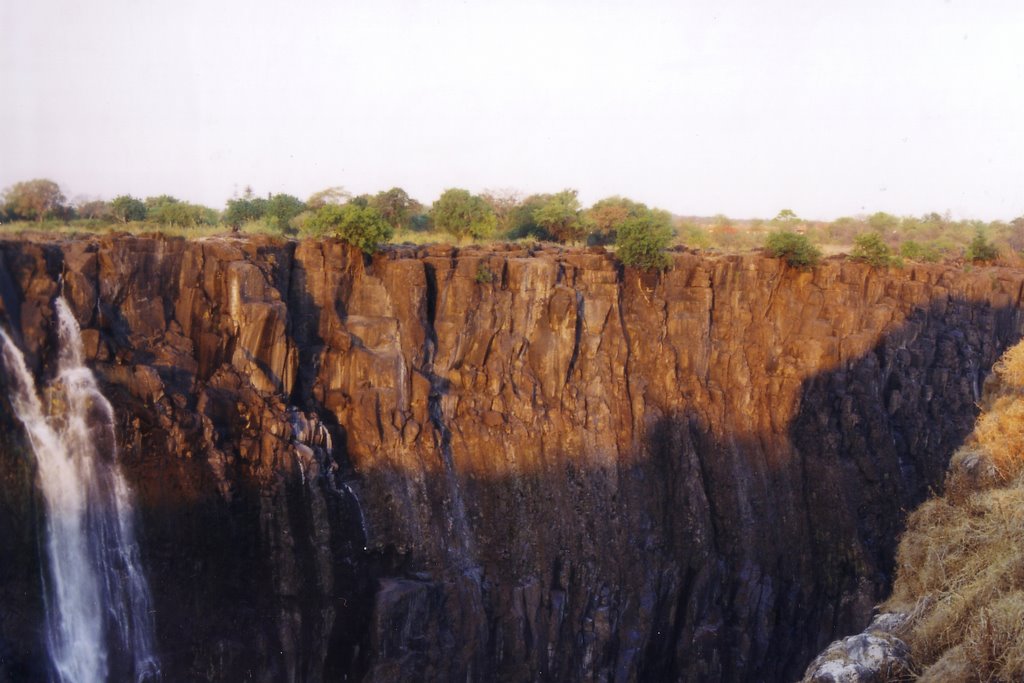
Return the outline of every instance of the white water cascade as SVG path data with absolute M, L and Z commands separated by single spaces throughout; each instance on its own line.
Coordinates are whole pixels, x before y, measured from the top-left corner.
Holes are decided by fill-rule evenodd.
M 132 496 L 119 467 L 112 406 L 100 392 L 93 374 L 83 363 L 80 330 L 64 299 L 56 299 L 59 348 L 57 375 L 40 396 L 21 353 L 9 337 L 0 329 L 3 361 L 10 379 L 10 401 L 27 434 L 36 462 L 38 485 L 45 501 L 46 637 L 55 679 L 63 683 L 102 683 L 108 681 L 157 681 L 161 677 L 155 653 L 150 595 L 134 538 Z

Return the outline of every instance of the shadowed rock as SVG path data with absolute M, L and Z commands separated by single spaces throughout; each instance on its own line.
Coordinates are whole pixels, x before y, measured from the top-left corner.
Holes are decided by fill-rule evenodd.
M 0 284 L 3 309 L 43 373 L 48 368 L 50 303 L 61 272 L 93 362 L 118 412 L 126 469 L 140 500 L 144 559 L 152 575 L 162 662 L 173 680 L 331 680 L 346 675 L 377 680 L 794 680 L 828 641 L 861 630 L 890 582 L 895 537 L 906 511 L 941 483 L 945 464 L 973 423 L 977 388 L 1000 351 L 1020 337 L 1019 299 L 1024 272 L 926 266 L 887 271 L 835 259 L 805 273 L 760 256 L 707 257 L 676 252 L 671 270 L 657 277 L 622 268 L 602 249 L 395 247 L 368 258 L 341 243 L 218 239 L 194 241 L 119 237 L 46 243 L 0 242 L 11 285 Z M 25 481 L 5 484 L 4 501 L 32 498 Z M 0 640 L 20 647 L 31 638 L 4 625 Z M 25 531 L 0 518 L 0 533 L 23 539 Z M 323 429 L 294 429 L 297 415 Z M 9 446 L 0 457 L 11 463 L 20 456 Z M 478 283 L 481 265 L 497 276 Z

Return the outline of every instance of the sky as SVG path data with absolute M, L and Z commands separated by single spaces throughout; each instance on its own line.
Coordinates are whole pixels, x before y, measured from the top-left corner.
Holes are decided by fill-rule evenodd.
M 727 1 L 520 1 L 136 0 L 0 0 L 0 188 L 40 176 L 58 181 L 68 198 L 169 194 L 218 208 L 249 185 L 259 194 L 286 192 L 303 198 L 330 185 L 364 194 L 399 186 L 428 205 L 447 187 L 516 190 L 524 194 L 575 188 L 585 205 L 615 193 L 684 215 L 772 218 L 782 207 L 818 220 L 881 211 L 904 215 L 950 211 L 955 217 L 1006 220 L 1024 214 L 1024 2 L 991 0 Z

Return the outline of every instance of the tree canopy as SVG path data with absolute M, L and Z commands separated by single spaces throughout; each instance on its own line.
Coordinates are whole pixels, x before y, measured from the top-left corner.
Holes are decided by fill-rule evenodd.
M 774 223 L 791 224 L 799 222 L 799 218 L 793 210 L 784 207 L 772 220 Z
M 577 190 L 567 189 L 558 193 L 546 196 L 543 202 L 533 212 L 532 218 L 536 225 L 545 232 L 550 239 L 563 243 L 579 239 L 583 234 L 583 225 L 580 214 L 581 207 L 577 195 Z
M 246 222 L 262 218 L 267 210 L 268 199 L 244 196 L 240 198 L 234 198 L 227 201 L 226 208 L 223 214 L 223 221 L 236 229 Z
M 61 209 L 66 199 L 58 184 L 52 180 L 44 179 L 35 179 L 17 183 L 5 192 L 5 208 L 9 215 L 26 219 L 35 220 L 41 223 L 46 216 Z
M 641 204 L 634 207 L 630 214 L 616 226 L 616 244 L 619 257 L 625 265 L 647 270 L 662 270 L 668 267 L 670 261 L 666 250 L 671 243 L 675 234 L 672 224 L 672 216 L 666 211 L 649 209 Z
M 306 229 L 315 236 L 335 236 L 369 254 L 375 252 L 380 244 L 386 242 L 392 237 L 393 230 L 376 208 L 369 206 L 361 206 L 355 203 L 347 203 L 342 205 L 334 204 L 324 204 L 306 223 Z
M 417 201 L 409 196 L 402 188 L 394 187 L 386 191 L 379 192 L 372 198 L 371 205 L 378 209 L 385 221 L 395 230 L 406 229 L 412 227 L 414 218 L 423 212 L 423 206 Z
M 218 220 L 217 212 L 207 207 L 182 201 L 166 194 L 153 197 L 147 197 L 144 202 L 147 219 L 161 224 L 182 227 L 193 227 L 216 224 Z
M 481 196 L 488 204 L 495 214 L 498 234 L 510 235 L 514 232 L 515 224 L 515 215 L 520 205 L 521 194 L 512 189 L 486 189 Z
M 464 189 L 454 188 L 445 190 L 439 198 L 432 206 L 430 214 L 436 228 L 458 237 L 469 236 L 478 239 L 490 236 L 495 230 L 497 223 L 496 217 L 490 206 L 482 197 L 475 195 Z
M 584 219 L 592 242 L 598 244 L 607 244 L 615 241 L 617 230 L 627 219 L 642 216 L 648 210 L 645 205 L 620 196 L 613 196 L 598 201 L 585 212 Z
M 334 204 L 339 205 L 344 203 L 351 197 L 351 193 L 347 192 L 343 187 L 337 186 L 332 186 L 314 193 L 306 200 L 307 207 L 311 210 L 317 210 L 327 204 Z
M 780 230 L 769 234 L 765 242 L 766 251 L 773 257 L 784 259 L 791 266 L 803 269 L 814 266 L 821 260 L 822 252 L 810 240 L 806 235 L 784 230 Z

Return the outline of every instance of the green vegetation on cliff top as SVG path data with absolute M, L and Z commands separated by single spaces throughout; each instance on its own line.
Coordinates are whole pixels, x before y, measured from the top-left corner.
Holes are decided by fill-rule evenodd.
M 667 266 L 664 250 L 672 246 L 740 253 L 761 248 L 797 267 L 810 267 L 823 255 L 845 252 L 878 268 L 908 262 L 969 261 L 1021 265 L 1024 248 L 1024 215 L 1011 221 L 953 220 L 947 213 L 900 217 L 882 212 L 827 221 L 805 220 L 787 207 L 771 219 L 736 220 L 720 214 L 709 218 L 675 216 L 621 196 L 607 197 L 584 209 L 574 189 L 525 196 L 510 190 L 490 190 L 477 195 L 460 188 L 449 188 L 429 207 L 396 187 L 373 194 L 355 196 L 339 187 L 325 188 L 304 200 L 284 193 L 257 196 L 250 187 L 228 200 L 221 211 L 165 195 L 143 198 L 121 195 L 109 200 L 79 197 L 70 202 L 58 184 L 45 178 L 16 183 L 5 190 L 0 208 L 0 231 L 43 230 L 66 233 L 120 231 L 136 233 L 158 232 L 169 236 L 202 237 L 228 231 L 283 236 L 336 236 L 369 251 L 386 242 L 421 244 L 530 240 L 612 246 L 627 265 L 654 270 Z

